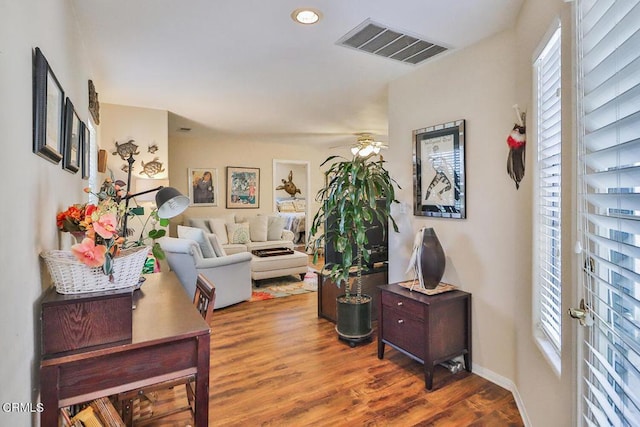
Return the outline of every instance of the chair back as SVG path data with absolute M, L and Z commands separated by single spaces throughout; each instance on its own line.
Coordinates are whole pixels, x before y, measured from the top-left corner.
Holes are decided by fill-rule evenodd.
M 214 308 L 215 298 L 215 285 L 202 274 L 198 274 L 196 282 L 196 290 L 194 296 L 193 304 L 203 317 L 208 324 L 209 322 Z

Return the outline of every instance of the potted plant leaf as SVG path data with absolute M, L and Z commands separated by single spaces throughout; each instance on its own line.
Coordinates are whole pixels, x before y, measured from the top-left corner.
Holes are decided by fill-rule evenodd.
M 339 287 L 345 282 L 345 294 L 337 297 L 337 321 L 336 329 L 340 337 L 352 343 L 366 339 L 372 335 L 371 320 L 371 296 L 362 294 L 362 274 L 369 261 L 367 231 L 375 220 L 382 225 L 384 234 L 390 219 L 394 230 L 398 231 L 397 225 L 390 213 L 391 203 L 396 202 L 394 186 L 400 187 L 384 167 L 382 156 L 374 161 L 375 153 L 365 157 L 356 154 L 350 161 L 340 156 L 330 156 L 321 165 L 334 161 L 325 172 L 325 186 L 318 191 L 315 199 L 322 203 L 312 222 L 310 232 L 316 239 L 311 243 L 314 253 L 314 264 L 317 260 L 321 249 L 331 244 L 341 256 L 336 263 L 325 265 L 325 274 Z

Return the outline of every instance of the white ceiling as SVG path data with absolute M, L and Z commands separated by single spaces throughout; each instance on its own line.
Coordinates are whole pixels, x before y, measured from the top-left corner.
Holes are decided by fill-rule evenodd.
M 273 138 L 284 141 L 332 143 L 358 132 L 371 132 L 384 138 L 387 132 L 387 87 L 389 82 L 420 67 L 403 63 L 335 45 L 340 38 L 367 19 L 454 49 L 462 48 L 512 26 L 523 0 L 159 0 L 72 0 L 83 37 L 94 67 L 92 76 L 101 102 L 161 109 L 170 111 L 170 133 L 183 126 L 193 128 L 192 134 L 227 133 Z M 318 24 L 308 27 L 294 23 L 290 16 L 292 10 L 303 6 L 318 8 L 324 16 Z

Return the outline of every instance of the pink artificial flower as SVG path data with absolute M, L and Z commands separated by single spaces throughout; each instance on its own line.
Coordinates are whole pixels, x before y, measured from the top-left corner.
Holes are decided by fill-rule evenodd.
M 76 244 L 71 247 L 71 251 L 78 260 L 90 267 L 99 267 L 103 265 L 105 261 L 106 247 L 102 245 L 96 246 L 94 241 L 89 238 L 84 238 L 81 243 Z
M 93 227 L 96 233 L 105 239 L 109 239 L 113 238 L 117 231 L 117 220 L 116 215 L 112 213 L 108 213 L 100 217 L 97 221 L 93 222 Z

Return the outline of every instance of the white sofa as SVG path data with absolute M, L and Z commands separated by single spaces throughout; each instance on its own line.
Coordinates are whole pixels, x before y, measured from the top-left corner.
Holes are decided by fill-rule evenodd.
M 164 237 L 158 240 L 164 252 L 170 268 L 174 271 L 191 299 L 195 292 L 197 275 L 202 272 L 216 287 L 216 296 L 214 308 L 220 308 L 251 299 L 252 292 L 251 263 L 252 256 L 249 252 L 205 258 L 199 244 L 196 240 L 170 237 Z
M 295 234 L 289 230 L 285 229 L 286 220 L 278 215 L 256 215 L 242 216 L 232 213 L 221 216 L 211 217 L 186 217 L 183 223 L 187 226 L 201 229 L 207 234 L 215 234 L 219 242 L 227 255 L 244 252 L 250 252 L 254 250 L 283 247 L 293 249 L 294 245 Z

